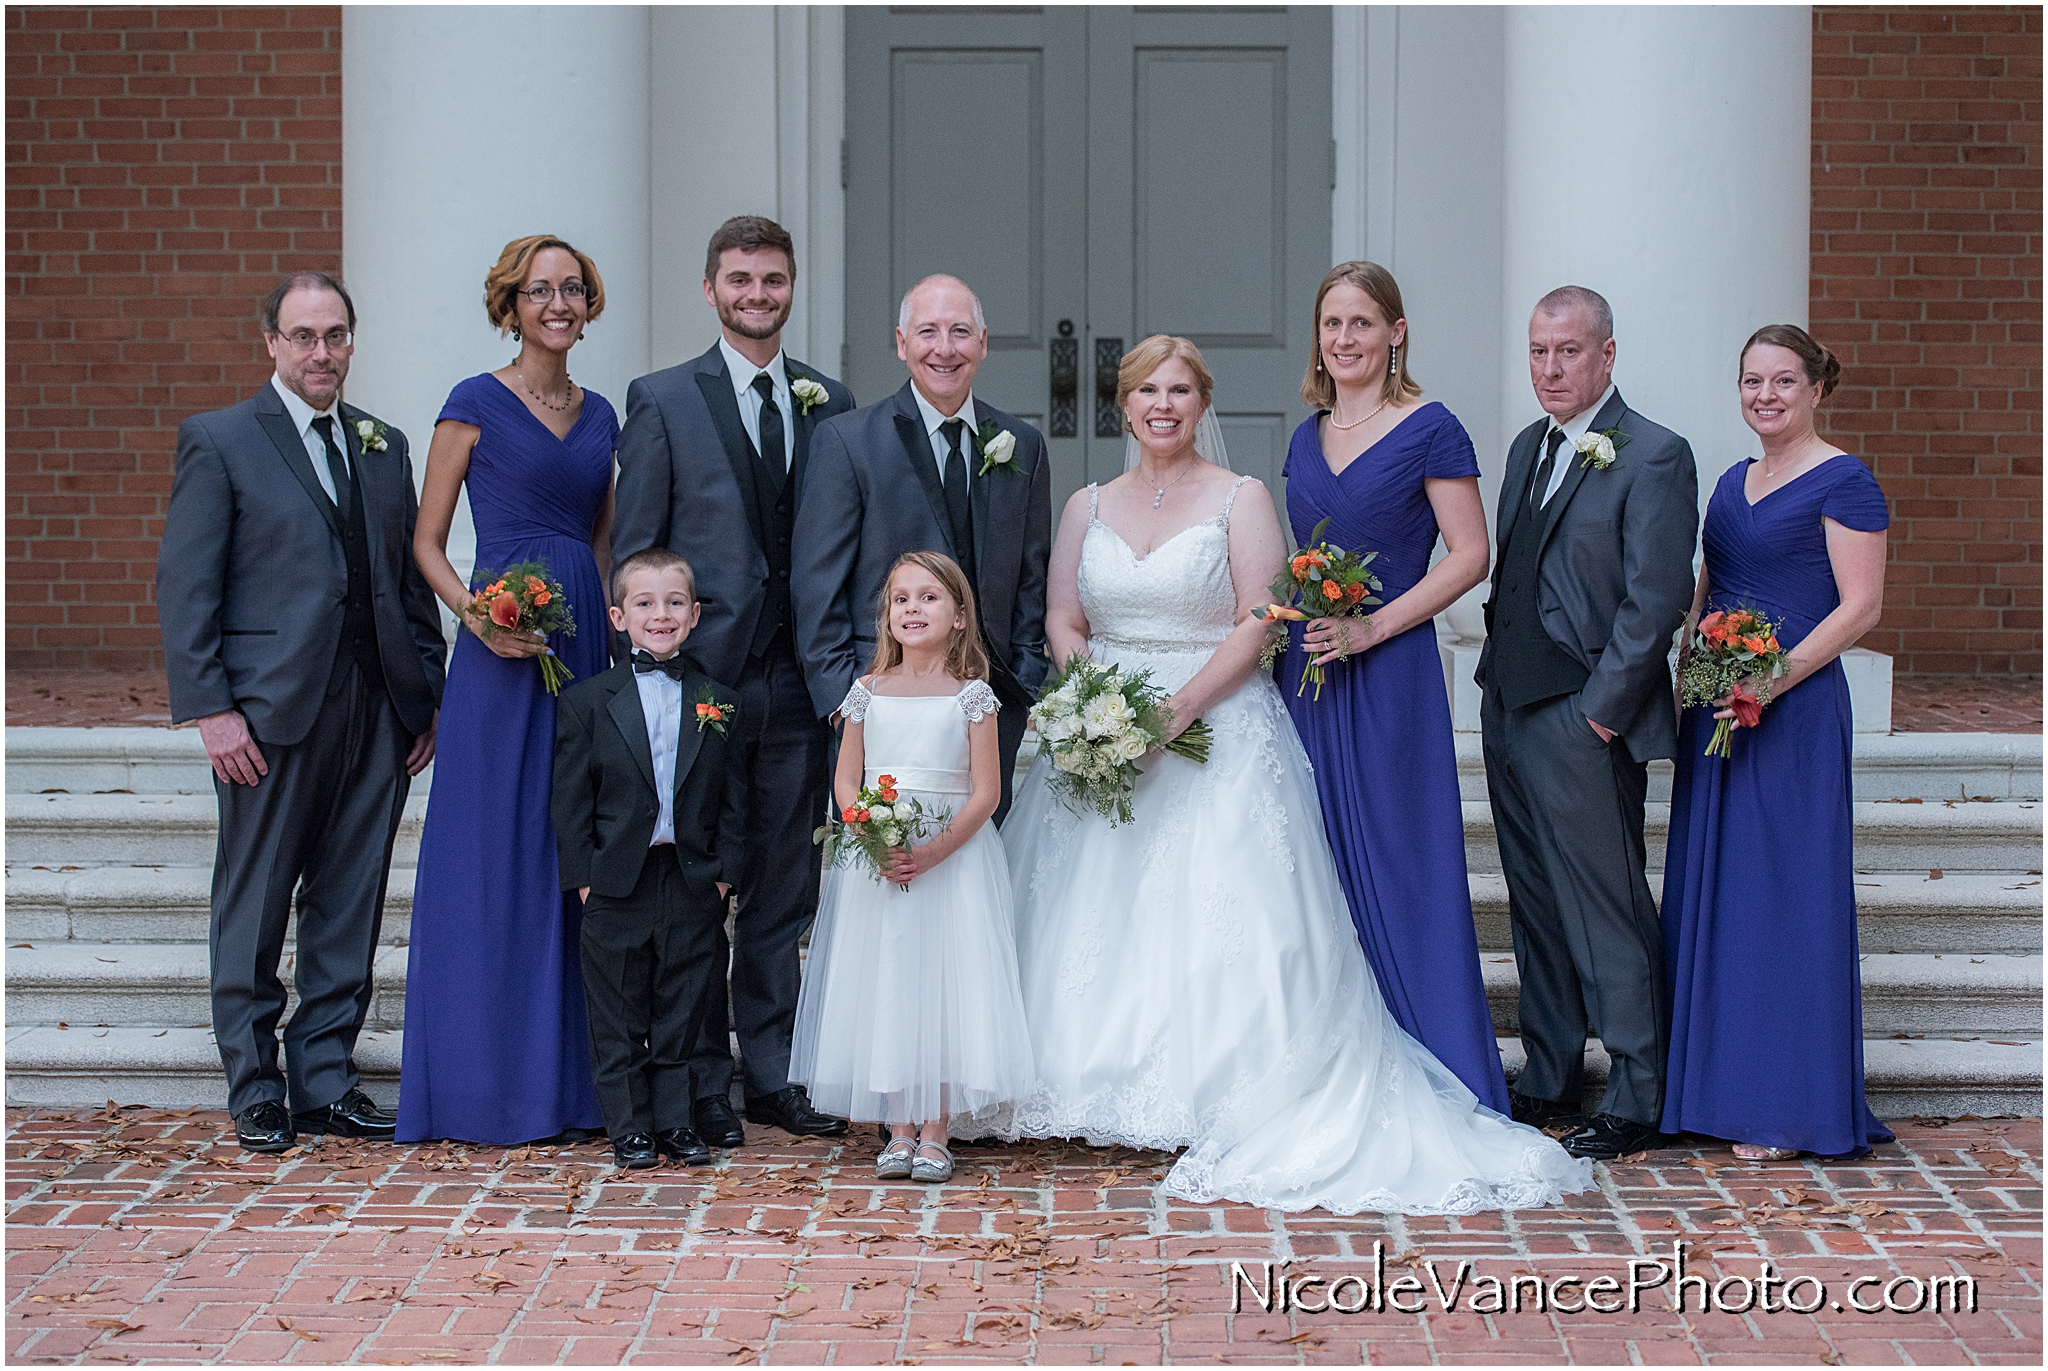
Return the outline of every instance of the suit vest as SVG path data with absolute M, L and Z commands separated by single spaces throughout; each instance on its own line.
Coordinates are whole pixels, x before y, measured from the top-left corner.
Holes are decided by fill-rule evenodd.
M 794 506 L 797 495 L 793 469 L 778 480 L 777 475 L 755 452 L 750 465 L 761 522 L 752 530 L 769 568 L 768 582 L 749 653 L 753 658 L 763 656 L 790 615 L 791 544 L 794 525 Z
M 385 686 L 372 604 L 372 586 L 362 483 L 359 478 L 358 459 L 349 463 L 349 510 L 342 522 L 347 581 L 340 638 L 327 694 L 336 694 L 345 680 L 348 662 L 353 660 L 361 670 L 366 685 L 381 692 Z
M 1542 625 L 1539 594 L 1540 549 L 1543 543 L 1543 521 L 1524 489 L 1500 557 L 1499 585 L 1491 634 L 1492 660 L 1487 671 L 1507 708 L 1514 709 L 1579 690 L 1591 673 L 1552 638 Z

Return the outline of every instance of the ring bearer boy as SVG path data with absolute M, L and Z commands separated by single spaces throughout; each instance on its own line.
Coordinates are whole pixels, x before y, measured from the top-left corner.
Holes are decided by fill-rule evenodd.
M 708 1163 L 712 1154 L 691 1125 L 690 1054 L 724 964 L 722 931 L 730 885 L 726 861 L 741 848 L 746 788 L 735 740 L 728 741 L 737 695 L 705 675 L 680 651 L 700 615 L 691 568 L 681 555 L 653 546 L 625 558 L 613 573 L 610 621 L 632 643 L 632 659 L 562 691 L 557 711 L 552 804 L 563 889 L 577 889 L 585 902 L 581 949 L 597 1093 L 619 1167 Z

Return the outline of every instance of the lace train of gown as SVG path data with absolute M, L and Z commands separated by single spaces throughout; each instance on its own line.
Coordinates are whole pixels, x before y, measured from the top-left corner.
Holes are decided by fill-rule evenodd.
M 1083 1136 L 1092 1143 L 1186 1150 L 1163 1185 L 1166 1193 L 1198 1203 L 1229 1199 L 1269 1208 L 1445 1214 L 1540 1206 L 1591 1186 L 1591 1168 L 1546 1136 L 1492 1112 L 1392 1019 L 1366 966 L 1331 856 L 1309 765 L 1271 677 L 1261 673 L 1204 715 L 1215 734 L 1205 766 L 1169 754 L 1148 759 L 1134 795 L 1135 822 L 1119 827 L 1069 809 L 1050 792 L 1042 757 L 1020 789 L 1003 833 L 1015 886 L 1020 974 L 1040 1086 L 1014 1113 L 1013 1136 Z M 1229 505 L 1138 559 L 1115 532 L 1091 517 L 1078 576 L 1095 661 L 1151 670 L 1153 683 L 1170 692 L 1189 680 L 1232 629 L 1237 606 L 1227 567 Z

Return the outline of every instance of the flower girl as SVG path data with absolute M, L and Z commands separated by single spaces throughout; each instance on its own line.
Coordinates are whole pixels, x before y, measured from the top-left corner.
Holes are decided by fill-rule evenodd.
M 876 1163 L 877 1178 L 943 1182 L 953 1174 L 947 1138 L 999 1132 L 1007 1107 L 1035 1085 L 1012 932 L 1011 885 L 1004 849 L 989 821 L 1001 794 L 996 711 L 972 593 L 958 564 L 938 552 L 910 552 L 893 566 L 878 609 L 872 673 L 853 684 L 840 710 L 845 722 L 834 784 L 842 855 L 878 851 L 879 871 L 840 861 L 828 873 L 798 1004 L 790 1074 L 826 1112 L 889 1124 L 891 1139 Z M 920 829 L 913 815 L 922 810 L 928 841 L 878 850 L 866 804 L 879 807 L 887 793 L 894 831 Z

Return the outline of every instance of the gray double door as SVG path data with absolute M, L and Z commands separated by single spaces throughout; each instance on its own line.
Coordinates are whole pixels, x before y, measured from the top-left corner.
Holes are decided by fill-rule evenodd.
M 1215 403 L 1235 468 L 1278 485 L 1288 434 L 1305 414 L 1297 395 L 1310 350 L 1313 291 L 1330 264 L 1330 19 L 1327 7 L 1182 12 L 1104 6 L 1004 9 L 847 8 L 847 380 L 863 402 L 880 398 L 904 382 L 891 340 L 901 294 L 921 277 L 943 271 L 965 279 L 983 300 L 991 344 L 975 393 L 1046 432 L 1054 466 L 1056 510 L 1073 489 L 1120 474 L 1125 443 L 1113 396 L 1117 360 L 1130 345 L 1154 332 L 1187 335 L 1201 348 L 1217 380 Z

